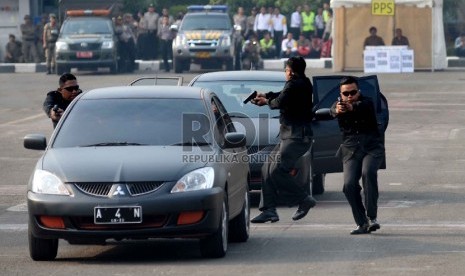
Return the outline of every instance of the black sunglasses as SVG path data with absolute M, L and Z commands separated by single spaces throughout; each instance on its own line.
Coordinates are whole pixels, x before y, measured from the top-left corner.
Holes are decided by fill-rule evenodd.
M 62 88 L 68 91 L 68 92 L 79 91 L 79 86 L 77 85 L 75 86 L 64 87 Z
M 351 96 L 353 96 L 357 94 L 358 92 L 358 90 L 352 90 L 350 91 L 345 91 L 341 92 L 341 94 L 347 97 L 350 95 Z

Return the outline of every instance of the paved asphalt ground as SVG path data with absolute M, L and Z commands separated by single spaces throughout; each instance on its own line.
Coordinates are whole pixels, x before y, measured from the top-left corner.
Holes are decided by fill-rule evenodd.
M 35 163 L 41 152 L 27 150 L 22 147 L 22 138 L 29 133 L 51 134 L 52 125 L 40 108 L 46 92 L 57 86 L 57 76 L 47 76 L 42 73 L 0 74 L 0 275 L 289 275 L 464 275 L 465 245 L 465 91 L 465 72 L 457 70 L 434 72 L 418 72 L 410 74 L 379 74 L 380 85 L 389 102 L 391 118 L 386 138 L 387 169 L 379 172 L 380 191 L 379 212 L 380 230 L 369 235 L 351 236 L 348 232 L 355 226 L 347 203 L 342 193 L 342 174 L 331 174 L 326 177 L 326 193 L 317 197 L 318 204 L 302 221 L 292 222 L 291 217 L 295 209 L 284 207 L 278 209 L 281 221 L 273 224 L 253 225 L 249 242 L 241 244 L 231 244 L 225 259 L 201 259 L 196 241 L 181 240 L 128 241 L 120 244 L 114 243 L 104 246 L 72 246 L 61 240 L 57 260 L 53 262 L 34 262 L 29 258 L 27 240 L 27 213 L 25 207 L 25 186 Z M 105 86 L 125 85 L 135 78 L 151 74 L 109 75 L 78 72 L 79 83 L 84 90 Z M 308 75 L 326 75 L 334 73 L 326 69 L 309 69 Z M 200 72 L 183 75 L 185 83 Z M 254 205 L 252 215 L 259 213 Z M 351 73 L 360 76 L 360 71 Z

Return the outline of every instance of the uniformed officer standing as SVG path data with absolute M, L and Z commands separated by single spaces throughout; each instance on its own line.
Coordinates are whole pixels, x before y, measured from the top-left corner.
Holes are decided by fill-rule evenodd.
M 306 38 L 310 39 L 312 37 L 311 36 L 315 35 L 315 14 L 314 12 L 310 10 L 310 6 L 307 4 L 304 5 L 304 10 L 301 15 L 302 17 L 302 28 L 301 33 L 303 33 Z
M 158 40 L 157 33 L 159 14 L 155 12 L 155 8 L 153 4 L 150 4 L 148 10 L 144 15 L 143 20 L 145 21 L 144 25 L 147 26 L 147 46 L 146 50 L 148 51 L 147 56 L 150 60 L 153 60 L 157 58 L 158 54 Z
M 21 32 L 22 36 L 22 50 L 25 63 L 26 62 L 33 62 L 37 63 L 38 62 L 36 45 L 35 44 L 35 28 L 32 22 L 30 15 L 25 15 L 24 17 L 25 23 L 21 24 L 20 27 Z
M 331 113 L 337 118 L 342 134 L 343 141 L 341 145 L 338 154 L 342 157 L 344 181 L 343 191 L 351 207 L 354 219 L 358 227 L 350 232 L 352 234 L 366 234 L 380 229 L 380 225 L 377 221 L 378 197 L 378 191 L 377 172 L 383 162 L 385 154 L 385 150 L 383 140 L 383 136 L 378 128 L 377 120 L 374 105 L 371 99 L 360 94 L 357 78 L 349 76 L 342 79 L 340 83 L 340 101 L 334 103 L 331 109 Z M 363 203 L 361 193 L 362 189 L 359 183 L 360 177 L 362 179 L 364 198 Z
M 55 44 L 58 38 L 59 34 L 59 28 L 57 23 L 55 14 L 50 14 L 49 17 L 50 22 L 45 25 L 43 33 L 43 48 L 45 49 L 47 74 L 51 74 L 55 69 L 55 56 L 56 50 Z

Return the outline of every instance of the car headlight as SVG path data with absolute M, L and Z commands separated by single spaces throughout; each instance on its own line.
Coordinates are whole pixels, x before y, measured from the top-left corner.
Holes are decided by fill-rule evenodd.
M 55 45 L 56 49 L 56 51 L 65 51 L 69 50 L 69 46 L 68 43 L 61 41 L 57 41 Z
M 175 47 L 180 47 L 184 45 L 187 45 L 187 39 L 185 35 L 179 34 L 181 35 L 177 35 L 173 45 Z
M 183 192 L 188 191 L 192 191 L 208 189 L 212 188 L 214 183 L 214 172 L 213 168 L 209 167 L 198 169 L 188 173 L 178 180 L 174 187 L 172 188 L 171 193 Z
M 101 48 L 104 49 L 112 49 L 114 46 L 114 41 L 110 41 L 111 40 L 107 41 L 103 41 Z
M 71 195 L 70 191 L 66 188 L 63 182 L 55 175 L 47 171 L 43 170 L 36 170 L 33 177 L 32 186 L 32 191 L 35 193 L 43 194 L 66 195 Z
M 226 36 L 222 37 L 220 44 L 220 46 L 227 47 L 231 46 L 231 38 L 229 36 Z

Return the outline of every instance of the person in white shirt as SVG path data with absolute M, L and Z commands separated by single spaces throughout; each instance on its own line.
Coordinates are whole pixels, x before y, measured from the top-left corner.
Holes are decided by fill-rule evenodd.
M 293 37 L 296 38 L 300 36 L 300 32 L 302 24 L 302 20 L 301 16 L 302 8 L 299 4 L 296 8 L 296 9 L 291 15 L 290 25 L 289 32 L 293 33 Z
M 317 11 L 317 13 L 315 17 L 315 28 L 316 36 L 319 38 L 323 38 L 323 34 L 325 29 L 325 24 L 323 16 L 323 10 L 322 8 L 318 8 Z
M 277 6 L 274 10 L 273 14 L 271 17 L 271 25 L 273 32 L 273 37 L 278 54 L 280 51 L 281 53 L 281 44 L 283 39 L 287 34 L 288 30 L 287 29 L 287 20 L 285 16 L 281 14 L 280 15 L 280 10 Z
M 283 40 L 281 46 L 281 58 L 289 58 L 297 55 L 297 42 L 293 37 L 292 33 L 287 33 L 287 35 L 286 39 Z
M 266 31 L 270 31 L 271 33 L 270 19 L 271 15 L 267 13 L 266 12 L 266 7 L 262 6 L 258 15 L 256 15 L 254 27 L 254 30 L 257 35 L 259 40 L 263 38 Z

